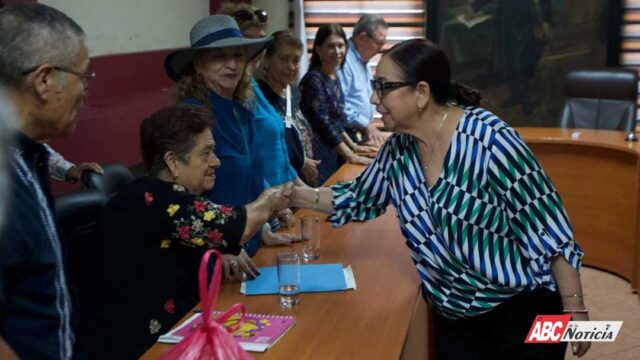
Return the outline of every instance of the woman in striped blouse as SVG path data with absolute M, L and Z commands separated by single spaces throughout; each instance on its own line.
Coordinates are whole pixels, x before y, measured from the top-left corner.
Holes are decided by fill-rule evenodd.
M 383 56 L 377 68 L 372 99 L 386 126 L 395 132 L 384 145 L 374 162 L 354 181 L 320 189 L 298 188 L 293 206 L 312 208 L 331 214 L 329 220 L 336 227 L 351 221 L 366 221 L 383 214 L 390 203 L 395 207 L 401 229 L 422 282 L 423 295 L 434 310 L 436 353 L 438 359 L 563 359 L 567 343 L 540 345 L 525 344 L 524 339 L 538 314 L 571 314 L 574 320 L 589 320 L 583 301 L 579 270 L 583 253 L 574 240 L 571 226 L 559 196 L 538 162 L 514 129 L 486 110 L 477 107 L 481 94 L 451 81 L 450 65 L 445 53 L 427 40 L 414 38 L 396 45 Z M 583 356 L 591 343 L 572 343 L 573 354 Z

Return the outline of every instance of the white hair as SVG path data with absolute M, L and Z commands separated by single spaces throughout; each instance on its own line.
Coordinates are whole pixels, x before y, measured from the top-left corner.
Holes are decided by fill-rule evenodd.
M 360 33 L 364 32 L 371 37 L 375 35 L 373 34 L 381 27 L 387 30 L 388 26 L 387 24 L 382 16 L 378 14 L 367 13 L 362 15 L 354 26 L 352 36 L 355 37 Z
M 20 89 L 24 87 L 25 72 L 45 63 L 55 66 L 68 67 L 72 66 L 77 55 L 84 44 L 85 38 L 84 32 L 76 22 L 63 13 L 46 5 L 29 3 L 6 6 L 0 10 L 0 82 L 9 88 Z

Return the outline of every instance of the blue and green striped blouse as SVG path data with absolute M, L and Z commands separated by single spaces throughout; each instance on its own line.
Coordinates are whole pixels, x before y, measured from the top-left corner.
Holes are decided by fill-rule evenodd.
M 412 258 L 423 284 L 423 292 L 429 303 L 443 315 L 452 318 L 472 317 L 486 312 L 523 290 L 545 287 L 555 290 L 550 264 L 555 255 L 563 256 L 578 271 L 583 253 L 574 241 L 572 228 L 559 196 L 538 162 L 514 129 L 486 110 L 468 106 L 454 133 L 438 181 L 431 187 L 427 186 L 417 140 L 409 134 L 394 134 L 385 144 L 372 164 L 354 181 L 333 186 L 335 211 L 328 219 L 336 227 L 350 221 L 363 221 L 372 219 L 384 213 L 389 203 L 393 205 Z

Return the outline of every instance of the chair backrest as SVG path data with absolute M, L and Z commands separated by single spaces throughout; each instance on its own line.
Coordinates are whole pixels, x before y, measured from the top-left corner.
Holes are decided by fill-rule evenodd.
M 104 175 L 89 171 L 82 173 L 82 185 L 84 189 L 92 190 L 96 190 L 101 192 L 109 197 L 113 196 L 127 185 L 134 180 L 134 176 L 128 168 L 122 164 L 119 163 L 103 164 Z
M 636 70 L 616 68 L 607 68 L 596 70 L 575 70 L 568 73 L 566 81 L 566 101 L 560 120 L 560 127 L 569 128 L 585 128 L 630 131 L 635 130 L 638 88 L 638 75 Z
M 76 289 L 81 298 L 91 276 L 88 272 L 92 258 L 94 240 L 98 233 L 98 223 L 100 215 L 109 197 L 101 192 L 93 190 L 86 191 L 84 190 L 59 196 L 55 199 L 56 213 L 67 257 L 67 269 L 71 285 Z

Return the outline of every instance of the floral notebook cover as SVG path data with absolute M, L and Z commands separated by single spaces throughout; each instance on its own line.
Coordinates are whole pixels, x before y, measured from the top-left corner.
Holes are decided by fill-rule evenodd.
M 247 313 L 245 316 L 245 322 L 239 329 L 231 333 L 245 351 L 263 352 L 275 344 L 295 323 L 295 317 L 289 316 L 251 314 Z M 159 337 L 158 342 L 165 343 L 178 343 L 192 331 L 202 324 L 201 313 L 196 313 L 182 324 L 169 332 Z M 235 327 L 241 317 L 237 314 L 230 317 L 223 325 L 227 328 Z M 215 311 L 211 314 L 213 320 L 223 313 Z

